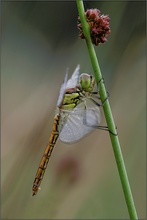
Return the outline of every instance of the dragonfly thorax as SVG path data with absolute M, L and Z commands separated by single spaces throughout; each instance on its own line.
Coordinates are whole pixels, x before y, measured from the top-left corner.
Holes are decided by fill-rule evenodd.
M 63 97 L 62 103 L 60 107 L 62 109 L 67 110 L 71 110 L 77 106 L 77 104 L 78 104 L 82 101 L 84 97 L 88 97 L 93 90 L 94 88 L 95 82 L 95 78 L 88 74 L 84 73 L 82 74 L 81 74 L 79 78 L 79 82 L 75 87 L 67 88 Z
M 73 92 L 69 93 L 69 89 L 64 95 L 61 108 L 65 110 L 70 110 L 74 108 L 75 108 L 75 107 L 78 103 L 80 100 L 80 95 L 78 90 Z
M 79 82 L 82 90 L 84 90 L 86 92 L 92 92 L 94 88 L 95 82 L 95 78 L 92 76 L 88 74 L 84 73 L 80 75 Z

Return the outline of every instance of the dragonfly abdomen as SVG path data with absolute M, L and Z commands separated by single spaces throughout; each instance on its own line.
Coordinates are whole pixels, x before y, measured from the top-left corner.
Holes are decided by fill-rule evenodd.
M 42 157 L 42 158 L 37 171 L 33 185 L 32 192 L 33 190 L 33 195 L 36 195 L 39 188 L 44 175 L 45 171 L 47 167 L 48 161 L 49 163 L 49 159 L 51 155 L 51 154 L 56 142 L 59 135 L 58 126 L 59 128 L 59 115 L 56 115 L 54 119 L 54 122 L 52 132 L 50 136 L 49 141 L 47 145 L 43 156 Z

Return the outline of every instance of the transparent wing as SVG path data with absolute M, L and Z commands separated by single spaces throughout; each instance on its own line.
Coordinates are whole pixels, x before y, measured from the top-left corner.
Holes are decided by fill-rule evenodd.
M 59 107 L 61 105 L 66 89 L 67 82 L 68 76 L 68 72 L 66 72 L 66 73 L 63 84 L 62 85 L 60 89 L 59 98 L 58 96 L 57 106 Z
M 77 85 L 79 77 L 80 69 L 80 65 L 77 65 L 77 66 L 71 77 L 68 81 L 66 87 L 66 89 L 71 88 L 75 88 Z
M 79 76 L 80 65 L 77 65 L 77 66 L 70 79 L 67 81 L 68 77 L 68 71 L 67 71 L 65 76 L 64 81 L 61 87 L 57 103 L 58 108 L 61 104 L 66 90 L 66 89 L 70 88 L 74 88 L 76 87 L 78 82 Z
M 63 110 L 61 113 L 61 124 L 59 135 L 60 140 L 66 143 L 73 143 L 79 140 L 89 133 L 93 131 L 95 129 L 94 126 L 98 126 L 100 122 L 100 109 L 96 105 L 93 107 L 88 108 L 87 106 L 85 110 L 85 105 L 83 101 L 82 103 L 78 104 L 70 113 L 66 111 Z

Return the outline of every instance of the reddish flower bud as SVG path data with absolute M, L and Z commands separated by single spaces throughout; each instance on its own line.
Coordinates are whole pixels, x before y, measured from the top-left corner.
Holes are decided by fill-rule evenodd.
M 107 41 L 107 38 L 110 33 L 110 28 L 109 24 L 110 18 L 109 19 L 108 15 L 101 15 L 100 12 L 101 14 L 100 10 L 96 9 L 88 9 L 85 13 L 86 19 L 90 27 L 90 33 L 92 41 L 92 43 L 96 45 L 96 46 L 100 44 L 101 43 L 105 43 L 103 42 Z M 82 27 L 80 19 L 80 17 L 78 17 L 78 22 L 77 26 L 79 30 L 79 37 L 82 39 L 86 38 L 85 37 L 83 33 Z

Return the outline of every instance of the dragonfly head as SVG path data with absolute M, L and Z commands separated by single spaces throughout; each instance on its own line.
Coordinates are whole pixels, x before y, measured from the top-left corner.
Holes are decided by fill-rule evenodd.
M 84 73 L 80 75 L 79 81 L 82 89 L 87 92 L 92 92 L 94 88 L 95 82 L 95 78 L 92 76 L 88 74 Z

